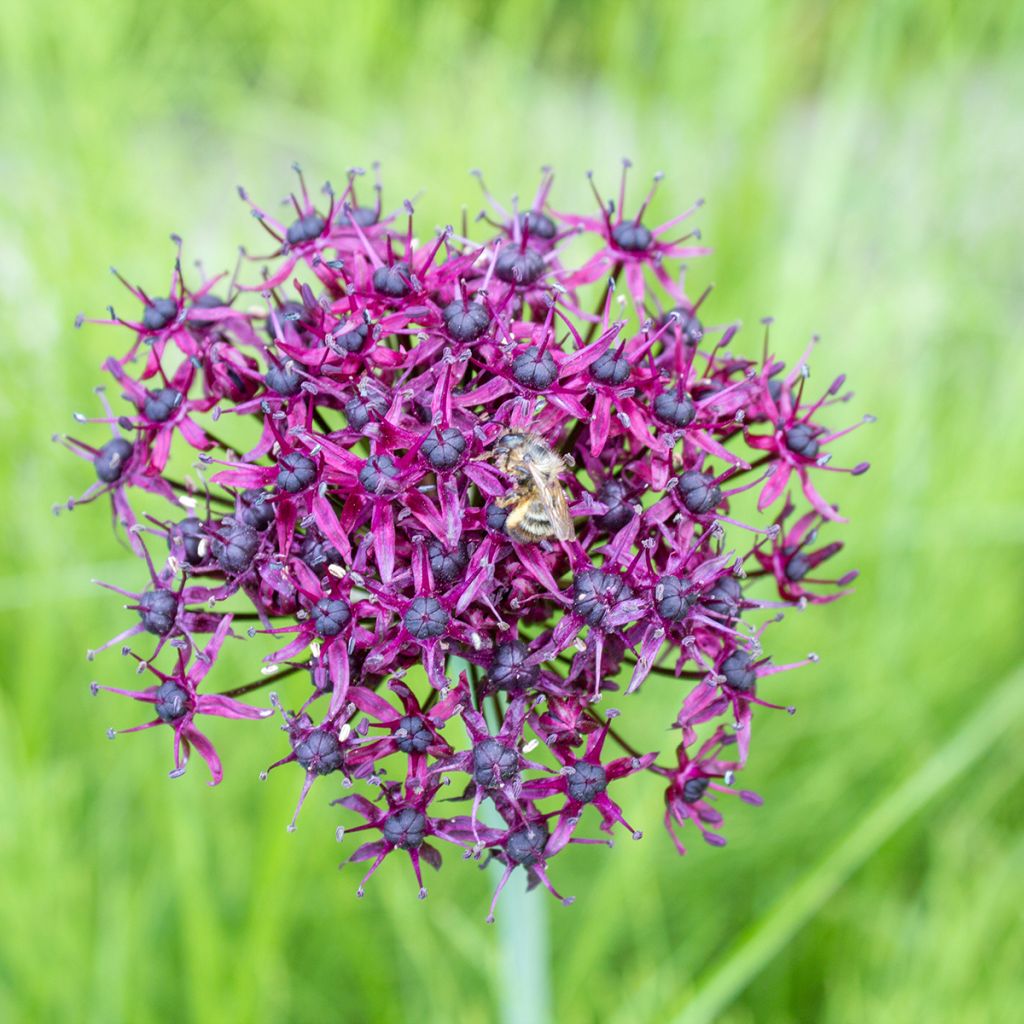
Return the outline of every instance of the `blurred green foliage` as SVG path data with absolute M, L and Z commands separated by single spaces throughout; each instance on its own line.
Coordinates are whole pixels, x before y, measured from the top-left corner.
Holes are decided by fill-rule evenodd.
M 416 207 L 428 226 L 481 203 L 467 168 L 481 166 L 498 196 L 533 190 L 541 163 L 557 167 L 556 207 L 589 206 L 584 170 L 610 186 L 626 153 L 636 162 L 636 190 L 654 169 L 668 172 L 656 215 L 708 198 L 700 226 L 716 253 L 692 268 L 692 282 L 715 282 L 708 320 L 775 318 L 775 347 L 792 360 L 817 330 L 816 379 L 846 371 L 858 393 L 850 417 L 869 409 L 881 422 L 847 442 L 850 459 L 871 458 L 871 473 L 832 489 L 851 518 L 844 566 L 863 570 L 855 597 L 787 620 L 772 638 L 778 658 L 815 648 L 823 663 L 778 681 L 799 715 L 760 715 L 746 783 L 766 796 L 765 808 L 726 807 L 729 849 L 694 848 L 681 862 L 659 829 L 660 794 L 636 780 L 626 801 L 648 838 L 560 859 L 555 880 L 579 902 L 551 912 L 555 1017 L 563 1022 L 717 1019 L 727 1022 L 1008 1021 L 1020 1014 L 1024 870 L 1020 677 L 1024 525 L 1024 350 L 1022 9 L 1019 5 L 805 0 L 455 2 L 44 3 L 14 0 L 0 22 L 0 310 L 5 370 L 0 402 L 6 521 L 1 534 L 4 671 L 0 681 L 0 1018 L 4 1021 L 493 1021 L 500 984 L 496 935 L 482 923 L 491 879 L 452 857 L 420 905 L 405 864 L 388 864 L 361 903 L 333 840 L 334 816 L 316 789 L 295 836 L 284 831 L 300 780 L 284 771 L 259 786 L 270 733 L 226 723 L 213 732 L 228 760 L 225 785 L 208 791 L 200 769 L 171 784 L 163 735 L 103 740 L 106 726 L 132 724 L 132 708 L 88 696 L 90 674 L 124 684 L 131 672 L 115 653 L 89 667 L 82 652 L 122 628 L 118 602 L 89 585 L 91 577 L 141 582 L 98 504 L 53 521 L 49 505 L 85 488 L 90 468 L 48 443 L 76 409 L 90 410 L 99 361 L 122 341 L 102 329 L 72 330 L 73 315 L 123 301 L 108 262 L 158 291 L 170 274 L 172 230 L 212 269 L 231 266 L 237 243 L 260 244 L 233 186 L 273 199 L 287 192 L 293 158 L 316 180 L 380 158 L 391 203 L 426 188 Z M 957 754 L 937 793 L 911 800 L 928 783 L 948 749 Z M 760 327 L 749 327 L 745 344 L 758 351 Z

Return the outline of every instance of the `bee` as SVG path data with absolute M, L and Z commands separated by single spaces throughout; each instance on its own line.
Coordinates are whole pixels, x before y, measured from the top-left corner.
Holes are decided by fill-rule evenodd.
M 566 462 L 541 436 L 530 433 L 509 432 L 499 437 L 493 447 L 493 463 L 499 471 L 511 477 L 517 483 L 514 492 L 496 501 L 498 506 L 509 510 L 505 524 L 506 531 L 515 541 L 536 542 L 553 537 L 559 541 L 575 540 L 575 532 L 559 477 L 566 471 Z

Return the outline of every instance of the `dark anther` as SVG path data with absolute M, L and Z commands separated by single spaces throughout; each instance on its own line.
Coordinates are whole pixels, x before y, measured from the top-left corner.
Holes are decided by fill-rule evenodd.
M 494 789 L 515 778 L 520 768 L 520 756 L 514 748 L 507 747 L 495 738 L 489 738 L 482 741 L 474 747 L 472 752 L 473 780 L 484 789 Z
M 656 597 L 656 606 L 659 614 L 667 620 L 677 622 L 684 619 L 697 600 L 698 596 L 689 581 L 670 575 L 665 575 L 659 578 L 655 590 L 656 595 L 660 593 L 661 597 Z
M 382 396 L 370 395 L 366 397 L 356 397 L 347 401 L 344 407 L 349 426 L 354 430 L 361 431 L 370 422 L 371 414 L 384 415 L 388 408 L 388 403 Z
M 464 540 L 460 540 L 455 548 L 449 550 L 439 540 L 430 540 L 427 550 L 430 567 L 435 581 L 443 583 L 450 583 L 460 578 L 465 570 L 469 560 L 469 554 L 467 546 Z
M 537 681 L 540 671 L 540 665 L 527 665 L 526 661 L 530 652 L 526 645 L 518 639 L 502 644 L 496 648 L 493 660 L 488 672 L 488 679 L 495 688 L 513 693 L 521 693 L 534 685 Z
M 574 763 L 575 772 L 567 777 L 567 789 L 570 799 L 583 804 L 589 803 L 607 789 L 607 775 L 603 766 L 583 761 Z
M 429 464 L 436 469 L 450 469 L 458 463 L 466 447 L 466 440 L 460 431 L 452 426 L 439 431 L 435 428 L 430 431 L 420 448 L 420 452 Z
M 289 323 L 295 331 L 301 335 L 306 331 L 305 326 L 299 322 L 306 316 L 307 312 L 303 304 L 293 301 L 287 301 L 277 311 L 277 320 L 283 334 L 286 330 Z M 268 317 L 266 323 L 266 331 L 271 341 L 275 341 L 277 337 L 273 319 Z
M 286 233 L 286 239 L 289 245 L 295 245 L 313 240 L 323 232 L 325 225 L 324 219 L 318 213 L 313 213 L 301 217 L 289 226 Z
M 192 565 L 200 564 L 203 560 L 198 548 L 204 536 L 202 522 L 196 517 L 187 517 L 180 522 L 171 526 L 168 533 L 168 542 L 169 548 L 174 541 L 180 542 L 184 550 L 186 561 Z
M 278 488 L 289 493 L 297 493 L 309 485 L 316 479 L 317 471 L 316 465 L 312 460 L 298 452 L 291 452 L 281 457 L 276 481 Z
M 228 574 L 239 574 L 247 570 L 259 546 L 259 534 L 248 525 L 238 524 L 222 533 L 223 539 L 215 538 L 212 543 L 212 552 L 220 567 Z
M 723 662 L 719 671 L 725 678 L 727 684 L 733 689 L 740 692 L 748 692 L 754 688 L 757 680 L 757 671 L 751 667 L 751 656 L 745 651 L 737 650 Z
M 510 861 L 516 864 L 529 867 L 542 857 L 548 838 L 548 832 L 541 824 L 532 824 L 519 829 L 510 834 L 505 844 L 505 852 Z
M 269 528 L 276 520 L 274 505 L 266 499 L 266 492 L 259 489 L 247 489 L 242 491 L 241 496 L 242 511 L 241 516 L 244 522 L 256 530 L 262 532 Z
M 685 428 L 694 420 L 696 413 L 694 403 L 686 393 L 680 394 L 673 390 L 661 393 L 657 396 L 654 403 L 654 411 L 656 416 L 664 422 L 677 428 Z
M 798 553 L 788 560 L 785 567 L 785 574 L 788 580 L 795 582 L 801 581 L 812 568 L 810 561 L 807 556 Z
M 628 252 L 641 252 L 649 249 L 653 241 L 653 236 L 650 230 L 643 225 L 630 221 L 623 221 L 613 228 L 611 234 L 612 241 L 621 249 Z
M 156 699 L 154 707 L 156 713 L 161 720 L 166 723 L 174 722 L 184 716 L 189 710 L 189 696 L 185 690 L 169 679 L 161 684 L 155 693 Z
M 145 308 L 143 314 L 143 325 L 149 331 L 155 332 L 161 330 L 174 320 L 177 315 L 178 309 L 177 303 L 172 298 L 158 298 L 153 300 Z
M 515 285 L 526 286 L 533 284 L 545 270 L 544 258 L 535 249 L 509 243 L 502 248 L 495 262 L 495 275 L 504 282 Z
M 635 517 L 635 511 L 629 502 L 627 488 L 617 479 L 609 478 L 602 484 L 597 493 L 597 500 L 604 504 L 608 507 L 608 511 L 595 519 L 595 523 L 603 530 L 610 533 L 616 532 L 630 522 Z
M 350 353 L 355 353 L 361 350 L 365 344 L 368 333 L 368 325 L 364 322 L 355 323 L 348 321 L 336 325 L 332 334 L 334 348 Z
M 325 727 L 320 727 L 310 731 L 304 738 L 293 743 L 293 751 L 299 764 L 310 773 L 323 776 L 339 769 L 342 765 L 344 757 L 337 737 L 333 730 Z
M 546 389 L 557 379 L 558 373 L 557 366 L 550 352 L 541 350 L 536 346 L 530 346 L 513 360 L 512 371 L 515 380 L 523 386 L 538 391 Z
M 411 289 L 410 270 L 409 264 L 401 260 L 390 266 L 382 266 L 377 268 L 372 275 L 372 281 L 374 289 L 381 294 L 394 298 L 401 298 L 408 294 Z
M 147 392 L 143 410 L 144 416 L 152 422 L 162 423 L 169 419 L 182 403 L 184 398 L 183 394 L 170 386 Z
M 544 240 L 550 240 L 556 236 L 557 228 L 553 220 L 541 211 L 530 210 L 520 214 L 519 218 L 520 224 L 528 229 L 530 235 Z
M 372 493 L 377 493 L 384 488 L 386 480 L 395 478 L 399 476 L 399 471 L 392 458 L 388 455 L 374 455 L 369 458 L 360 470 L 358 476 L 360 482 L 366 490 Z
M 589 367 L 591 376 L 598 382 L 613 385 L 619 385 L 625 382 L 629 377 L 631 372 L 629 363 L 624 354 L 615 354 L 608 350 Z
M 707 610 L 723 618 L 730 619 L 738 617 L 742 598 L 742 590 L 740 582 L 735 576 L 730 575 L 721 578 L 712 588 L 704 603 Z
M 343 560 L 340 554 L 329 541 L 324 540 L 315 535 L 311 534 L 305 537 L 302 543 L 300 555 L 303 562 L 310 568 L 317 571 L 328 565 L 341 565 Z
M 93 463 L 97 477 L 102 483 L 115 483 L 120 479 L 126 464 L 133 452 L 134 448 L 130 442 L 123 438 L 115 438 L 103 445 L 95 457 Z
M 706 777 L 695 777 L 687 780 L 683 787 L 682 794 L 682 798 L 684 802 L 691 804 L 695 803 L 702 798 L 710 783 L 710 779 Z
M 816 439 L 816 430 L 806 423 L 798 423 L 785 431 L 785 442 L 788 449 L 796 454 L 808 459 L 815 459 L 821 447 Z
M 485 307 L 478 302 L 455 299 L 443 309 L 442 314 L 447 330 L 453 339 L 464 343 L 474 341 L 484 334 L 490 322 L 490 315 Z
M 416 638 L 422 640 L 438 637 L 444 633 L 448 625 L 449 617 L 437 599 L 432 597 L 416 597 L 411 603 L 404 616 L 404 623 L 407 630 Z
M 573 582 L 573 610 L 590 626 L 597 627 L 601 625 L 607 613 L 621 602 L 632 598 L 632 592 L 621 578 L 597 569 L 590 569 L 576 575 Z
M 159 636 L 166 636 L 174 626 L 178 602 L 177 596 L 172 592 L 165 590 L 154 590 L 142 594 L 139 600 L 139 614 L 143 627 L 149 632 Z
M 407 754 L 425 752 L 434 741 L 433 735 L 422 719 L 418 716 L 403 716 L 399 722 L 399 729 L 403 734 L 396 733 L 395 740 L 397 748 Z
M 420 847 L 426 835 L 427 823 L 425 815 L 414 808 L 407 807 L 394 812 L 385 819 L 382 828 L 383 839 L 399 849 L 408 850 Z
M 678 332 L 681 339 L 686 345 L 691 346 L 697 345 L 703 337 L 704 331 L 702 324 L 693 312 L 682 306 L 677 306 L 664 315 L 659 322 L 660 327 L 670 322 L 669 332 Z
M 283 397 L 292 397 L 300 392 L 303 379 L 291 365 L 281 366 L 275 365 L 270 367 L 264 378 L 268 388 Z
M 350 620 L 351 616 L 350 608 L 344 600 L 324 598 L 318 601 L 312 610 L 312 620 L 317 634 L 324 637 L 336 636 Z
M 487 528 L 495 532 L 504 532 L 504 528 L 508 515 L 508 510 L 503 508 L 492 502 L 487 505 L 485 511 L 485 515 Z
M 680 475 L 678 492 L 684 505 L 688 511 L 694 515 L 702 515 L 714 509 L 722 500 L 722 494 L 720 488 L 714 483 L 714 479 L 711 475 L 694 470 L 688 470 Z

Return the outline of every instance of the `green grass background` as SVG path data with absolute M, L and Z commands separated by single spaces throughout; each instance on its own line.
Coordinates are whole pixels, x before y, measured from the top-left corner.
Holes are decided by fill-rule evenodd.
M 659 829 L 660 793 L 636 781 L 626 801 L 648 838 L 560 858 L 555 880 L 579 898 L 571 909 L 550 906 L 554 1020 L 587 1021 L 1014 1021 L 1022 1004 L 1024 698 L 1021 685 L 1024 516 L 1024 259 L 1024 105 L 1022 8 L 1000 2 L 539 2 L 96 3 L 13 2 L 0 20 L 0 290 L 2 477 L 5 492 L 0 589 L 0 1021 L 494 1021 L 502 984 L 497 932 L 482 923 L 492 877 L 451 861 L 419 904 L 406 865 L 388 863 L 362 902 L 353 898 L 356 876 L 335 871 L 334 814 L 316 789 L 294 836 L 284 830 L 300 780 L 286 771 L 259 785 L 273 725 L 214 728 L 229 765 L 225 784 L 209 791 L 200 769 L 170 783 L 163 735 L 105 740 L 106 726 L 132 724 L 132 709 L 88 694 L 89 679 L 126 683 L 131 672 L 116 654 L 88 666 L 83 651 L 122 627 L 118 602 L 88 585 L 92 576 L 142 582 L 111 533 L 101 504 L 53 520 L 49 505 L 87 486 L 91 470 L 48 442 L 78 408 L 90 410 L 99 361 L 122 339 L 98 328 L 73 331 L 74 314 L 122 301 L 108 263 L 160 293 L 169 274 L 172 230 L 211 268 L 229 267 L 240 240 L 258 247 L 259 233 L 233 194 L 237 182 L 271 202 L 288 191 L 293 158 L 317 181 L 381 159 L 392 204 L 425 188 L 417 207 L 429 227 L 480 205 L 468 168 L 481 166 L 498 195 L 532 191 L 541 163 L 557 167 L 556 203 L 589 208 L 585 169 L 610 188 L 627 153 L 640 181 L 659 168 L 668 173 L 655 213 L 667 214 L 705 195 L 700 226 L 716 253 L 693 267 L 693 281 L 715 283 L 708 319 L 776 317 L 776 348 L 792 361 L 813 331 L 824 336 L 813 367 L 819 382 L 845 369 L 858 394 L 850 416 L 871 410 L 880 422 L 845 442 L 850 461 L 871 458 L 870 474 L 832 487 L 851 519 L 842 565 L 863 570 L 852 599 L 787 619 L 772 640 L 780 657 L 816 649 L 822 664 L 778 681 L 799 715 L 760 715 L 746 783 L 767 798 L 763 809 L 727 806 L 727 850 L 698 844 L 680 861 Z

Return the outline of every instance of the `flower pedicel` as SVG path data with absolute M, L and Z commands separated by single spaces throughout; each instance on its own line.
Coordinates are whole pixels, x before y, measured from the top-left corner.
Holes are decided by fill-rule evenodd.
M 283 221 L 247 201 L 271 243 L 266 257 L 243 255 L 233 276 L 185 278 L 179 252 L 166 296 L 128 284 L 130 313 L 101 321 L 121 328 L 127 351 L 105 362 L 116 411 L 101 387 L 102 418 L 110 437 L 60 439 L 91 464 L 97 480 L 72 507 L 109 494 L 116 523 L 148 570 L 145 590 L 123 593 L 129 618 L 113 640 L 151 683 L 137 690 L 100 686 L 139 702 L 143 729 L 168 727 L 176 777 L 195 748 L 218 783 L 222 762 L 201 727 L 205 715 L 257 720 L 275 713 L 239 700 L 269 685 L 284 726 L 266 733 L 271 769 L 297 763 L 303 777 L 296 815 L 311 787 L 364 790 L 337 798 L 348 832 L 368 834 L 349 859 L 376 868 L 397 850 L 409 856 L 423 897 L 422 864 L 440 867 L 443 846 L 505 866 L 498 893 L 516 868 L 557 896 L 549 866 L 570 844 L 599 843 L 586 829 L 641 837 L 624 808 L 629 776 L 656 776 L 665 788 L 665 825 L 676 845 L 688 820 L 714 845 L 723 845 L 720 803 L 747 762 L 754 708 L 766 706 L 783 670 L 763 653 L 763 637 L 780 608 L 833 601 L 857 574 L 829 579 L 823 565 L 842 545 L 818 542 L 819 528 L 844 521 L 818 488 L 827 472 L 852 472 L 831 465 L 833 443 L 850 430 L 825 425 L 834 407 L 849 400 L 842 377 L 811 398 L 805 357 L 788 371 L 765 344 L 760 360 L 733 355 L 737 325 L 708 326 L 685 288 L 681 264 L 706 252 L 685 227 L 697 206 L 655 228 L 644 222 L 654 189 L 639 207 L 626 209 L 626 169 L 616 203 L 599 197 L 595 215 L 559 214 L 549 202 L 550 171 L 529 206 L 505 209 L 489 195 L 483 241 L 450 227 L 417 241 L 411 204 L 386 215 L 379 180 L 366 206 L 361 171 L 314 204 L 303 179 Z M 277 642 L 256 681 L 240 684 L 216 671 L 222 647 L 258 633 Z M 628 740 L 629 712 L 640 701 L 654 701 L 675 733 L 667 751 L 641 750 Z M 449 816 L 443 791 L 464 796 L 463 813 Z

